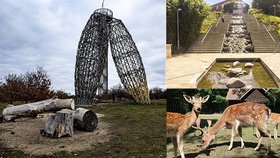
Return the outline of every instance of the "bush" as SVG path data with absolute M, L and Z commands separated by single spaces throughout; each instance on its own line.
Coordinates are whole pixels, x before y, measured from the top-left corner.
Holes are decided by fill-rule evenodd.
M 217 23 L 219 18 L 222 14 L 221 12 L 213 12 L 211 13 L 203 20 L 202 25 L 200 32 L 201 33 L 206 33 L 212 24 L 213 25 L 215 23 Z
M 51 81 L 48 76 L 46 71 L 42 67 L 38 67 L 35 71 L 24 73 L 26 74 L 8 74 L 8 75 L 4 77 L 4 81 L 0 82 L 0 91 L 1 89 L 0 98 L 0 102 L 7 102 L 11 104 L 12 104 L 13 101 L 19 101 L 32 102 L 47 99 L 53 96 L 53 90 L 51 90 Z
M 54 92 L 54 95 L 58 97 L 60 99 L 69 99 L 74 98 L 74 95 L 70 95 L 72 94 L 66 92 L 63 90 L 58 90 Z
M 269 15 L 263 13 L 262 10 L 258 9 L 252 9 L 252 7 L 249 11 L 249 13 L 250 13 L 255 16 L 257 20 L 264 24 L 268 26 L 269 24 L 269 26 L 274 25 L 274 28 L 270 27 L 268 29 L 272 31 L 275 31 L 278 35 L 279 37 L 280 35 L 280 17 Z

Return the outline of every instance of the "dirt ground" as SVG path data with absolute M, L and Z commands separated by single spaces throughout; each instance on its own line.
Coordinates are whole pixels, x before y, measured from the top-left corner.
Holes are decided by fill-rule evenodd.
M 74 135 L 71 137 L 65 137 L 56 139 L 52 139 L 48 137 L 45 137 L 40 134 L 40 130 L 44 128 L 47 118 L 34 118 L 36 119 L 28 118 L 22 118 L 15 121 L 17 122 L 0 123 L 0 146 L 4 147 L 7 149 L 20 150 L 29 155 L 51 155 L 56 152 L 63 151 L 73 152 L 74 151 L 80 151 L 88 149 L 93 145 L 100 143 L 109 141 L 110 135 L 108 130 L 109 124 L 104 122 L 101 117 L 103 115 L 97 115 L 99 120 L 97 128 L 92 132 L 86 132 L 74 130 Z

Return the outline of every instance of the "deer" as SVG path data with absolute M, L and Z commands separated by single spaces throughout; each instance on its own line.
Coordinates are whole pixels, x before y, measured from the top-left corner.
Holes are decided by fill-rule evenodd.
M 185 132 L 187 132 L 190 127 L 194 124 L 198 117 L 202 108 L 202 104 L 206 102 L 209 98 L 210 96 L 209 95 L 202 97 L 197 98 L 193 96 L 194 97 L 186 96 L 188 95 L 183 95 L 184 99 L 189 103 L 193 105 L 192 108 L 191 112 L 184 114 L 177 113 L 173 112 L 167 112 L 166 119 L 166 125 L 167 137 L 171 137 L 172 142 L 174 147 L 174 152 L 175 158 L 177 157 L 177 153 L 178 147 L 181 157 L 181 158 L 185 158 L 183 148 L 183 136 Z
M 270 152 L 271 146 L 271 136 L 270 132 L 267 127 L 268 120 L 270 116 L 271 112 L 271 111 L 268 107 L 263 104 L 249 102 L 245 102 L 243 103 L 235 104 L 230 106 L 225 109 L 223 113 L 219 119 L 207 132 L 203 137 L 202 140 L 202 146 L 204 150 L 208 147 L 213 139 L 214 139 L 216 134 L 221 130 L 225 128 L 228 128 L 232 130 L 231 135 L 231 139 L 230 144 L 227 150 L 231 150 L 233 146 L 233 141 L 235 136 L 238 134 L 241 140 L 241 148 L 244 148 L 244 142 L 242 136 L 242 127 L 245 126 L 255 126 L 261 133 L 261 137 L 260 137 L 257 145 L 254 149 L 255 151 L 259 150 L 262 139 L 264 135 L 267 135 L 269 138 L 268 148 L 267 152 Z
M 212 122 L 212 120 L 206 120 L 208 125 L 208 127 L 206 126 L 203 128 L 200 127 L 201 118 L 199 116 L 195 122 L 195 125 L 197 126 L 192 125 L 194 126 L 191 127 L 201 132 L 202 133 L 198 136 L 202 136 L 207 132 L 207 128 L 208 130 L 211 126 Z
M 280 123 L 280 114 L 276 113 L 271 113 L 271 115 L 268 121 L 268 124 L 272 124 L 274 127 L 274 139 L 278 139 L 278 126 Z M 256 128 L 256 135 L 258 139 L 260 137 L 260 133 Z

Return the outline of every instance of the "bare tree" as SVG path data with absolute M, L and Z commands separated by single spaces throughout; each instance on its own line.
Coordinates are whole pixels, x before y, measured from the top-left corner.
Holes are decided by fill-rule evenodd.
M 166 99 L 166 90 L 162 88 L 154 87 L 156 88 L 152 88 L 150 91 L 150 99 Z
M 11 104 L 13 103 L 11 102 L 18 100 L 22 100 L 23 98 L 22 93 L 23 95 L 25 87 L 24 84 L 24 79 L 22 75 L 10 74 L 6 76 L 5 77 L 5 83 L 3 83 L 2 88 L 3 92 L 7 102 Z
M 26 99 L 28 101 L 38 101 L 46 99 L 51 97 L 54 95 L 54 91 L 52 90 L 51 89 L 51 81 L 48 76 L 46 71 L 42 68 L 44 67 L 38 67 L 35 71 L 31 72 L 27 72 L 25 75 L 26 93 L 27 94 Z

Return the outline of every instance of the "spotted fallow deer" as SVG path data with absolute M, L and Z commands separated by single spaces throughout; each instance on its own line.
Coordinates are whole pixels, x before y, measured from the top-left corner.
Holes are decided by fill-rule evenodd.
M 187 96 L 188 95 L 183 95 L 183 96 L 185 100 L 193 105 L 192 110 L 190 113 L 184 114 L 169 112 L 167 112 L 166 121 L 167 125 L 166 126 L 167 133 L 167 137 L 171 137 L 174 148 L 174 152 L 175 158 L 177 157 L 177 153 L 178 147 L 181 157 L 181 158 L 185 158 L 183 150 L 183 136 L 186 131 L 192 126 L 197 119 L 202 107 L 202 103 L 204 103 L 209 99 L 209 95 L 208 95 L 204 97 L 199 97 L 199 98 Z
M 276 113 L 271 113 L 271 116 L 269 118 L 268 124 L 270 124 L 274 126 L 274 139 L 278 139 L 278 126 L 280 123 L 280 114 Z M 260 135 L 260 131 L 259 133 L 258 129 L 256 129 L 256 135 L 259 139 Z
M 262 137 L 265 135 L 269 136 L 268 150 L 267 151 L 269 152 L 271 148 L 271 136 L 270 132 L 267 128 L 267 125 L 269 117 L 271 113 L 271 110 L 263 104 L 254 103 L 250 102 L 244 102 L 227 107 L 219 119 L 215 124 L 214 126 L 209 129 L 207 133 L 203 136 L 202 141 L 203 142 L 202 146 L 205 150 L 206 149 L 214 138 L 217 133 L 222 129 L 227 128 L 231 128 L 232 130 L 231 137 L 231 141 L 228 150 L 231 150 L 233 146 L 233 141 L 234 137 L 238 134 L 241 140 L 241 148 L 244 148 L 244 142 L 242 136 L 242 126 L 255 126 L 260 132 L 261 130 L 261 137 L 260 137 L 257 145 L 254 150 L 258 150 L 260 148 L 261 140 L 262 142 Z

